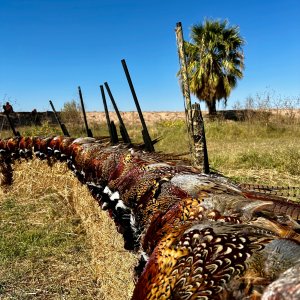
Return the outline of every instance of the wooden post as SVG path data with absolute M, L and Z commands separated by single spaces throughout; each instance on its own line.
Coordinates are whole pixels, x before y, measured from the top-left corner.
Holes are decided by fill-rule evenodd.
M 180 64 L 180 72 L 182 88 L 183 98 L 184 96 L 185 110 L 186 120 L 189 138 L 190 153 L 192 157 L 193 163 L 196 167 L 201 168 L 204 173 L 209 173 L 209 169 L 207 152 L 203 120 L 201 110 L 199 104 L 194 104 L 193 109 L 192 108 L 190 92 L 188 76 L 186 58 L 184 46 L 184 41 L 182 27 L 181 22 L 178 22 L 175 29 L 179 60 Z
M 115 143 L 118 143 L 119 141 L 116 127 L 114 123 L 114 121 L 111 121 L 110 123 L 112 138 Z
M 51 100 L 49 100 L 50 105 L 54 113 L 56 119 L 61 128 L 62 132 L 63 132 L 64 136 L 70 137 L 69 133 L 64 123 L 61 122 L 57 113 L 53 104 Z
M 130 144 L 131 142 L 130 138 L 127 131 L 124 123 L 120 114 L 117 106 L 113 96 L 107 82 L 104 83 L 104 84 L 110 98 L 113 105 L 118 118 L 120 124 L 121 134 L 124 142 Z
M 83 98 L 80 86 L 78 86 L 79 95 L 82 109 L 82 111 L 84 119 L 85 126 L 88 138 L 89 137 L 93 137 L 92 131 L 88 128 L 88 126 L 86 114 L 84 105 Z
M 7 112 L 4 108 L 4 112 L 7 118 L 9 124 L 13 132 L 14 136 L 21 136 L 18 130 L 17 132 L 14 126 L 13 121 L 10 117 L 9 114 L 9 112 Z
M 128 70 L 125 59 L 122 59 L 121 61 L 127 80 L 133 97 L 139 116 L 143 129 L 142 136 L 143 134 L 143 138 L 146 148 L 149 152 L 153 152 L 155 151 L 145 122 L 139 103 L 138 98 L 137 98 L 133 84 Z
M 183 94 L 186 120 L 187 129 L 188 129 L 189 140 L 190 154 L 193 155 L 193 144 L 190 138 L 191 138 L 192 134 L 192 120 L 191 99 L 190 92 L 187 73 L 187 68 L 185 52 L 184 47 L 184 41 L 181 22 L 176 23 L 176 29 L 175 29 L 177 45 L 179 60 L 180 65 L 181 89 Z
M 204 123 L 199 103 L 194 103 L 196 104 L 192 104 L 192 110 L 193 132 L 194 151 L 193 155 L 194 163 L 197 166 L 202 167 L 202 171 L 206 174 L 210 174 L 208 156 L 206 142 L 204 126 Z
M 104 89 L 103 85 L 100 85 L 100 89 L 101 91 L 102 97 L 106 119 L 109 132 L 111 143 L 114 144 L 118 142 L 118 137 L 117 139 L 115 135 L 112 131 L 112 125 L 110 119 L 108 110 L 107 105 Z

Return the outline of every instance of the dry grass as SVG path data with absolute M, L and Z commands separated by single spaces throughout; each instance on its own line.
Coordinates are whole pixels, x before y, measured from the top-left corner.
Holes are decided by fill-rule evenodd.
M 250 123 L 251 122 L 215 122 L 208 124 L 207 129 L 208 152 L 209 152 L 210 163 L 213 167 L 232 179 L 239 181 L 273 185 L 279 185 L 300 186 L 300 143 L 299 145 L 300 133 L 299 126 L 295 125 Z
M 124 250 L 122 238 L 116 231 L 113 221 L 99 207 L 96 202 L 89 194 L 86 187 L 82 186 L 73 175 L 69 173 L 64 165 L 56 164 L 50 169 L 45 162 L 35 161 L 15 165 L 14 185 L 7 192 L 0 191 L 0 229 L 1 233 L 0 248 L 0 299 L 129 299 L 134 286 L 132 271 L 136 259 L 134 255 Z

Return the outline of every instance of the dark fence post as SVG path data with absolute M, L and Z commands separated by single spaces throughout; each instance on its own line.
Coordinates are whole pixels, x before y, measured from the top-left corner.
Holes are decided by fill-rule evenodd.
M 87 118 L 86 115 L 83 99 L 81 89 L 79 85 L 78 87 L 79 95 L 82 109 L 82 113 L 83 113 L 84 120 L 86 131 L 88 137 L 93 137 L 92 131 L 88 128 Z
M 107 104 L 104 90 L 103 85 L 100 85 L 100 89 L 101 91 L 102 97 L 104 108 L 107 124 L 109 132 L 111 143 L 114 144 L 118 142 L 118 138 L 116 138 L 115 133 L 114 135 L 112 131 L 112 127 L 111 123 L 107 106 Z
M 143 128 L 143 132 L 142 133 L 144 141 L 146 148 L 149 152 L 153 152 L 155 151 L 145 122 L 139 103 L 138 98 L 137 98 L 133 84 L 128 70 L 125 59 L 122 59 L 121 61 L 127 80 L 133 97 L 139 116 Z
M 116 104 L 113 96 L 111 92 L 107 82 L 104 83 L 109 96 L 113 105 L 119 121 L 120 125 L 120 131 L 124 142 L 130 144 L 131 142 L 130 138 L 126 129 L 125 125 L 119 112 L 118 108 Z
M 110 122 L 110 123 L 112 138 L 113 141 L 115 141 L 115 143 L 119 143 L 117 142 L 119 141 L 116 127 L 113 121 Z
M 57 113 L 53 104 L 51 100 L 49 100 L 50 105 L 54 113 L 56 119 L 61 128 L 62 132 L 63 132 L 64 136 L 70 137 L 69 133 L 64 123 L 61 122 Z

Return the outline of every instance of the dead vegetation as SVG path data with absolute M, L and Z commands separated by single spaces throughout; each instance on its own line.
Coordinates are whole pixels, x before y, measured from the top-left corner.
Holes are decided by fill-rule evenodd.
M 129 299 L 134 286 L 132 272 L 136 257 L 124 249 L 122 237 L 117 233 L 113 222 L 89 194 L 88 190 L 77 181 L 64 165 L 56 164 L 50 169 L 45 162 L 33 161 L 15 165 L 14 182 L 13 186 L 6 192 L 0 191 L 0 202 L 0 295 L 0 299 Z

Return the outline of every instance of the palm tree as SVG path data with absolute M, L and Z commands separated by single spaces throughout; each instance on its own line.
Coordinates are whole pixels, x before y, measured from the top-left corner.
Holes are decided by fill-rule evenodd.
M 203 24 L 191 26 L 191 42 L 185 42 L 185 48 L 188 74 L 190 86 L 190 91 L 200 100 L 205 101 L 209 111 L 209 115 L 216 115 L 216 102 L 224 98 L 225 106 L 232 89 L 237 85 L 237 79 L 243 78 L 244 62 L 244 57 L 242 49 L 244 42 L 243 38 L 239 35 L 239 28 L 236 26 L 232 27 L 228 26 L 228 21 L 214 21 L 206 20 Z

